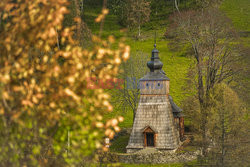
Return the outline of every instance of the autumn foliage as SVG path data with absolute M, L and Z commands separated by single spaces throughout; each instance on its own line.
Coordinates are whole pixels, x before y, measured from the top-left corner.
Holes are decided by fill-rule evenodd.
M 38 165 L 42 166 L 53 165 L 60 163 L 65 163 L 73 166 L 82 162 L 82 157 L 92 154 L 95 149 L 103 147 L 102 139 L 105 135 L 111 138 L 114 136 L 115 131 L 119 131 L 118 122 L 123 120 L 122 116 L 105 122 L 103 119 L 103 113 L 112 111 L 112 106 L 109 102 L 109 96 L 103 89 L 87 89 L 86 79 L 93 76 L 105 80 L 113 77 L 119 72 L 119 64 L 124 60 L 128 59 L 130 48 L 121 42 L 116 50 L 110 48 L 116 40 L 111 36 L 105 41 L 93 35 L 93 45 L 92 49 L 83 49 L 73 37 L 75 27 L 62 27 L 64 16 L 68 12 L 67 8 L 68 2 L 64 0 L 19 0 L 15 1 L 7 0 L 0 1 L 0 8 L 3 16 L 0 28 L 0 143 L 0 166 L 23 166 Z M 98 19 L 105 19 L 101 15 Z M 96 69 L 93 75 L 92 69 Z

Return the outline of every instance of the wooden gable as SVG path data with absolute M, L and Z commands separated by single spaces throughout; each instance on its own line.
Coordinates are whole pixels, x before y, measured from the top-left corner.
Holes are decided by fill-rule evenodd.
M 151 126 L 147 126 L 143 129 L 143 133 L 155 133 L 157 132 L 150 127 Z

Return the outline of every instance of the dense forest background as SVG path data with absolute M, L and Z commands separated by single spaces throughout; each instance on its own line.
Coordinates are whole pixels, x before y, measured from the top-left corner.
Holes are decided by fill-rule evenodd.
M 98 0 L 70 0 L 66 2 L 62 0 L 55 0 L 50 2 L 36 1 L 32 3 L 27 0 L 17 1 L 4 0 L 0 5 L 0 51 L 1 55 L 0 62 L 0 90 L 1 96 L 0 113 L 1 145 L 0 166 L 49 166 L 62 165 L 76 166 L 89 164 L 107 149 L 103 146 L 104 136 L 113 139 L 115 132 L 125 131 L 132 127 L 133 121 L 139 99 L 139 90 L 135 81 L 130 87 L 132 77 L 138 79 L 148 72 L 146 62 L 150 59 L 151 51 L 155 42 L 160 53 L 160 58 L 164 65 L 163 69 L 170 80 L 170 93 L 176 104 L 182 108 L 185 116 L 186 133 L 192 136 L 192 141 L 185 151 L 201 149 L 202 155 L 196 161 L 189 164 L 171 164 L 175 166 L 247 166 L 249 162 L 249 100 L 250 80 L 249 76 L 250 32 L 250 4 L 248 0 Z M 111 78 L 122 78 L 124 82 L 120 89 L 88 89 L 87 80 L 92 77 L 101 78 L 103 83 Z M 124 152 L 130 135 L 121 135 L 112 140 L 110 151 L 117 152 Z M 128 60 L 128 51 L 130 55 Z

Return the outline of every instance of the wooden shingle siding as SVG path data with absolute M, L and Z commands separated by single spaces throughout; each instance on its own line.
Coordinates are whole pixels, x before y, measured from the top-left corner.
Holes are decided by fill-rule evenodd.
M 179 135 L 175 125 L 171 106 L 169 101 L 166 95 L 148 96 L 141 95 L 140 101 L 138 107 L 135 118 L 129 142 L 127 149 L 128 152 L 132 152 L 140 149 L 145 147 L 144 142 L 144 137 L 143 132 L 144 128 L 148 126 L 154 128 L 157 134 L 157 138 L 155 142 L 155 147 L 159 149 L 176 149 L 179 145 Z

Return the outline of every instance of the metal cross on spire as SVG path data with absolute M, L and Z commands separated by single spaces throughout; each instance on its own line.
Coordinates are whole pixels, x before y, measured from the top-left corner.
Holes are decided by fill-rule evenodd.
M 155 33 L 154 42 L 154 48 L 156 48 L 156 31 L 155 29 Z

